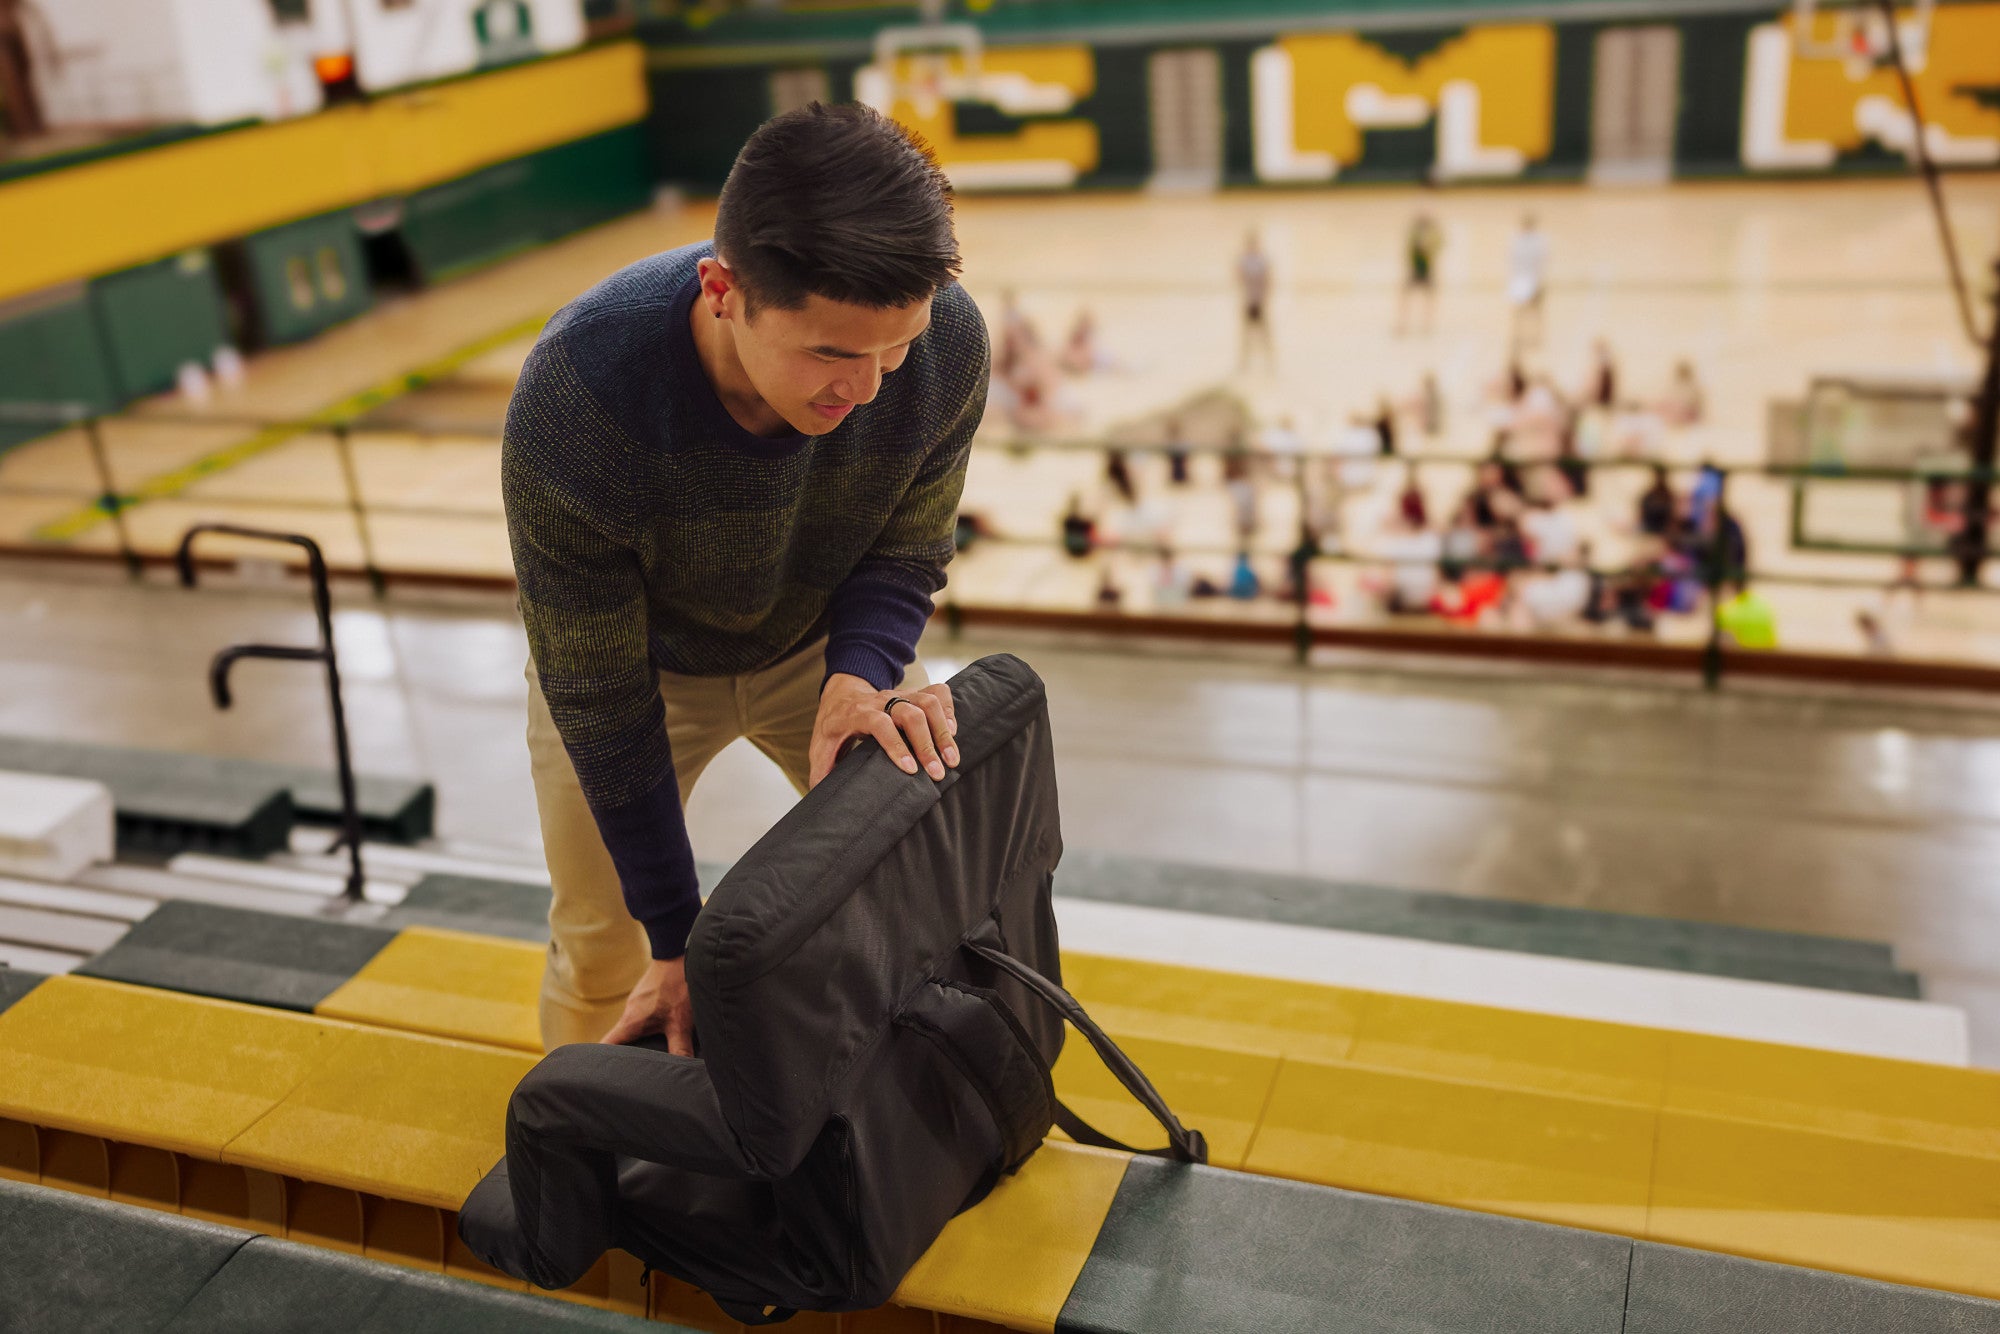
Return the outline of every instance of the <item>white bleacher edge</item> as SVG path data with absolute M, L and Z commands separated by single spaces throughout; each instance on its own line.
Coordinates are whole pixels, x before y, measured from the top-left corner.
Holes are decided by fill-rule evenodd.
M 54 951 L 0 941 L 0 965 L 24 971 L 51 975 L 66 974 L 84 962 L 88 956 L 64 951 Z
M 239 883 L 219 881 L 148 866 L 113 864 L 89 869 L 73 881 L 77 885 L 156 900 L 180 899 L 215 905 L 298 916 L 323 915 L 328 904 L 324 894 L 272 889 Z
M 344 890 L 345 875 L 309 871 L 200 853 L 181 853 L 166 862 L 171 872 L 255 887 L 336 897 Z M 364 880 L 363 895 L 367 902 L 394 905 L 406 896 L 409 886 L 390 881 Z
M 115 943 L 129 928 L 129 923 L 32 908 L 0 905 L 0 940 L 36 948 L 88 955 L 97 953 Z
M 1059 897 L 1055 907 L 1064 950 L 1557 1015 L 1954 1066 L 1969 1064 L 1967 1016 L 1958 1008 L 1939 1004 L 1713 976 Z
M 103 783 L 59 776 L 0 771 L 0 873 L 64 880 L 96 862 L 109 861 L 114 854 L 115 816 L 112 795 Z
M 0 876 L 0 903 L 12 906 L 39 908 L 131 923 L 147 917 L 158 905 L 158 900 L 82 886 Z

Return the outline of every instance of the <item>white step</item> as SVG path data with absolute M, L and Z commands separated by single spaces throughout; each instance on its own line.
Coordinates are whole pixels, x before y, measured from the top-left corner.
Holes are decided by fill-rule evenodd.
M 309 872 L 314 874 L 335 876 L 344 885 L 348 869 L 346 854 L 299 853 L 295 851 L 270 854 L 263 860 L 265 865 Z M 414 885 L 426 872 L 400 867 L 386 866 L 375 857 L 372 846 L 363 845 L 363 872 L 367 879 L 402 885 L 406 888 Z
M 89 956 L 62 951 L 54 951 L 0 941 L 0 964 L 24 971 L 52 975 L 69 973 Z
M 364 860 L 380 851 L 418 854 L 417 858 L 406 864 L 415 865 L 433 857 L 459 864 L 475 864 L 538 871 L 545 869 L 545 859 L 539 848 L 496 845 L 437 837 L 418 844 L 364 842 Z M 289 848 L 292 853 L 307 855 L 327 854 L 339 837 L 338 833 L 321 827 L 298 825 L 291 831 Z
M 184 853 L 171 858 L 167 864 L 169 871 L 265 889 L 284 890 L 337 898 L 345 888 L 345 876 L 324 874 L 206 854 Z M 363 896 L 367 901 L 388 904 L 400 903 L 407 893 L 408 886 L 382 881 L 364 881 Z
M 1940 1004 L 1770 983 L 1077 899 L 1058 896 L 1054 905 L 1065 950 L 1579 1018 L 1957 1066 L 1969 1061 L 1968 1024 L 1963 1010 Z
M 157 900 L 74 885 L 0 877 L 0 904 L 37 908 L 135 923 L 150 914 L 157 906 Z
M 107 948 L 121 938 L 129 928 L 127 923 L 31 908 L 0 905 L 0 940 L 47 950 L 90 955 Z
M 93 864 L 112 859 L 115 842 L 115 814 L 110 790 L 102 783 L 57 776 L 0 771 L 0 873 L 64 880 Z
M 317 915 L 326 908 L 324 894 L 268 889 L 245 884 L 217 881 L 190 874 L 180 874 L 161 868 L 116 863 L 92 868 L 74 879 L 77 885 L 161 901 L 176 899 L 289 915 Z
M 381 868 L 385 874 L 401 871 L 415 872 L 419 875 L 435 873 L 460 875 L 548 887 L 549 878 L 545 864 L 489 861 L 457 856 L 427 849 L 397 845 L 367 844 L 363 850 L 364 868 Z

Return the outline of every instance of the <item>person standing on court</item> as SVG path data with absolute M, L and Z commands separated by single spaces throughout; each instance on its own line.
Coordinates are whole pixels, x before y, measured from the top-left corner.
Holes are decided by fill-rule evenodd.
M 1253 230 L 1247 236 L 1236 266 L 1236 276 L 1241 296 L 1242 328 L 1238 368 L 1239 372 L 1248 370 L 1254 344 L 1261 351 L 1267 367 L 1275 369 L 1275 354 L 1268 321 L 1271 280 L 1271 270 L 1258 233 Z
M 1435 309 L 1434 271 L 1436 255 L 1441 243 L 1441 233 L 1429 213 L 1419 213 L 1410 224 L 1405 247 L 1406 269 L 1404 282 L 1400 291 L 1395 329 L 1396 336 L 1402 336 L 1409 326 L 1409 310 L 1414 303 L 1421 309 L 1421 333 L 1428 334 L 1432 331 Z
M 742 148 L 718 200 L 713 240 L 652 256 L 615 273 L 553 317 L 527 361 L 508 411 L 501 460 L 506 513 L 530 652 L 528 744 L 553 897 L 540 1014 L 544 1045 L 664 1035 L 671 1052 L 691 1052 L 693 1027 L 683 956 L 701 900 L 682 805 L 705 767 L 730 741 L 747 736 L 803 794 L 860 738 L 874 738 L 905 771 L 941 780 L 958 759 L 949 687 L 927 684 L 914 651 L 949 562 L 969 447 L 985 406 L 990 356 L 983 317 L 960 285 L 950 186 L 927 147 L 869 108 L 815 104 L 765 123 Z
M 1516 349 L 1541 343 L 1543 335 L 1543 311 L 1549 250 L 1547 238 L 1539 229 L 1534 215 L 1526 214 L 1511 244 L 1509 255 L 1508 297 L 1513 309 L 1513 342 Z

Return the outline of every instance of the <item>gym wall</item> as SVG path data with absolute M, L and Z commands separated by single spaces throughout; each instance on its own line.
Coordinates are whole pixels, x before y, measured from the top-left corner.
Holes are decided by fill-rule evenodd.
M 1380 180 L 1638 179 L 1745 174 L 1792 176 L 1906 167 L 1914 137 L 1880 25 L 1864 9 L 1814 14 L 1810 42 L 1795 42 L 1796 14 L 1767 2 L 1752 8 L 1649 6 L 1660 18 L 1605 20 L 1603 6 L 1560 0 L 1468 25 L 1465 4 L 1334 10 L 1279 0 L 1258 7 L 1219 0 L 1080 0 L 991 6 L 921 30 L 906 7 L 734 12 L 699 25 L 663 20 L 642 24 L 653 96 L 652 130 L 658 175 L 699 189 L 719 186 L 736 147 L 763 117 L 816 96 L 867 100 L 928 137 L 962 188 L 1054 188 L 1175 182 L 1270 186 Z M 2000 166 L 2000 2 L 1938 4 L 1926 23 L 1908 9 L 1900 26 L 1938 161 L 1954 167 Z

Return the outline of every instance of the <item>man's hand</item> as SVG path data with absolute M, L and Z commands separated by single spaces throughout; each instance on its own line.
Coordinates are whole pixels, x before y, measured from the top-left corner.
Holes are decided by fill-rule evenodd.
M 622 1016 L 601 1041 L 610 1044 L 628 1043 L 654 1033 L 665 1033 L 670 1053 L 683 1056 L 693 1056 L 693 1014 L 685 974 L 685 962 L 685 957 L 652 961 L 630 994 Z
M 821 695 L 809 751 L 810 767 L 809 789 L 824 779 L 851 743 L 862 737 L 874 737 L 906 773 L 916 774 L 920 765 L 935 781 L 944 779 L 946 766 L 956 767 L 960 756 L 954 742 L 956 723 L 949 685 L 939 684 L 912 691 L 879 691 L 863 678 L 838 672 L 829 677 Z M 891 713 L 883 711 L 891 699 L 902 699 Z

